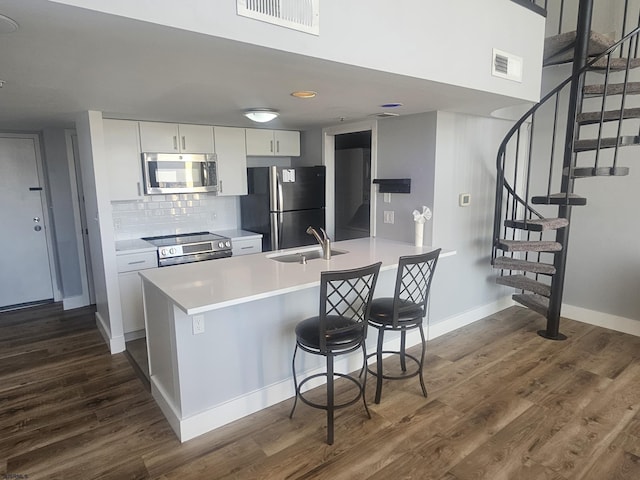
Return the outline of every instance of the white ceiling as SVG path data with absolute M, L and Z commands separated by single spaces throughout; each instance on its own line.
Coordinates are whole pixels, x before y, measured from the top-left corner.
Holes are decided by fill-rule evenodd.
M 249 107 L 271 107 L 281 111 L 282 116 L 268 125 L 274 128 L 306 129 L 362 119 L 383 111 L 380 105 L 386 102 L 403 102 L 404 106 L 394 111 L 403 115 L 438 110 L 484 113 L 518 103 L 514 99 L 398 75 L 340 64 L 81 9 L 41 0 L 0 0 L 0 13 L 15 20 L 21 26 L 17 32 L 0 34 L 0 80 L 7 82 L 0 90 L 0 130 L 37 130 L 47 127 L 72 127 L 76 113 L 87 110 L 98 110 L 111 117 L 238 126 L 256 126 L 240 114 Z M 318 96 L 311 101 L 292 98 L 290 92 L 302 89 L 317 90 Z

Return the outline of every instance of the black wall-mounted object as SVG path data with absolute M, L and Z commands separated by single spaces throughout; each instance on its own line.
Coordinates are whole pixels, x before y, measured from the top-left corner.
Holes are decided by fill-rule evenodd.
M 410 193 L 411 189 L 411 178 L 404 178 L 402 179 L 374 179 L 373 182 L 375 184 L 379 184 L 379 193 Z

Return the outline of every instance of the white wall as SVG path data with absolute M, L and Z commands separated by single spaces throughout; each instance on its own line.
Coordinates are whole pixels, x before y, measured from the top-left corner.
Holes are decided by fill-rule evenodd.
M 490 261 L 496 174 L 496 154 L 500 142 L 513 122 L 444 112 L 431 113 L 383 120 L 378 123 L 378 178 L 397 178 L 408 177 L 412 179 L 411 194 L 392 194 L 392 203 L 383 203 L 382 195 L 377 193 L 378 211 L 378 236 L 409 242 L 413 242 L 414 226 L 412 211 L 426 205 L 432 209 L 434 218 L 426 224 L 424 244 L 457 251 L 456 255 L 448 258 L 438 268 L 432 287 L 430 318 L 432 325 L 503 300 L 511 291 L 495 284 L 495 273 Z M 391 225 L 382 223 L 383 210 L 395 210 L 395 223 Z M 459 193 L 471 194 L 471 205 L 463 208 L 458 205 Z
M 109 344 L 113 354 L 124 350 L 124 336 L 117 275 L 113 224 L 109 199 L 108 182 L 100 180 L 109 178 L 104 150 L 104 137 L 102 125 L 102 112 L 89 111 L 80 113 L 76 120 L 76 126 L 84 192 L 88 231 L 94 280 L 98 326 Z
M 155 0 L 151 9 L 148 2 L 133 2 L 129 0 L 53 0 L 58 2 L 122 16 L 323 59 L 474 89 L 537 102 L 540 90 L 540 74 L 545 18 L 509 0 L 486 0 L 482 1 L 454 0 L 427 2 L 420 0 L 404 0 L 400 3 L 380 0 L 325 1 L 320 7 L 320 36 L 314 36 L 236 15 L 235 1 L 213 2 L 206 0 Z M 523 58 L 523 83 L 493 77 L 490 73 L 493 47 Z M 344 48 L 345 38 L 349 38 L 349 48 Z
M 496 175 L 496 156 L 499 143 L 513 123 L 506 121 L 438 111 L 435 159 L 435 185 L 433 215 L 433 244 L 444 248 L 456 250 L 457 254 L 446 261 L 438 271 L 433 283 L 431 301 L 431 318 L 432 324 L 497 301 L 511 294 L 511 290 L 495 285 L 495 272 L 491 265 L 492 233 Z M 459 193 L 471 194 L 471 205 L 464 207 L 459 207 Z
M 411 178 L 411 194 L 391 193 L 391 203 L 384 203 L 384 194 L 376 193 L 377 208 L 376 213 L 376 235 L 385 238 L 413 242 L 415 229 L 412 212 L 416 209 L 421 210 L 423 205 L 433 208 L 434 196 L 436 136 L 437 112 L 391 118 L 378 121 L 378 161 L 376 179 Z M 432 223 L 425 224 L 424 245 L 432 245 Z M 394 211 L 394 224 L 385 224 L 383 221 L 384 211 Z

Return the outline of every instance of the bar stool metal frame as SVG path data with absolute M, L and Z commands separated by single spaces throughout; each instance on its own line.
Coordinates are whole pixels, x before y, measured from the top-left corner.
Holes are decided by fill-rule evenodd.
M 372 302 L 368 319 L 368 324 L 378 330 L 377 347 L 376 353 L 368 355 L 376 357 L 376 363 L 375 370 L 367 366 L 367 371 L 376 377 L 376 386 L 375 403 L 380 404 L 383 379 L 398 380 L 419 376 L 421 388 L 424 396 L 428 397 L 423 375 L 424 358 L 426 349 L 426 341 L 423 326 L 423 320 L 427 312 L 427 305 L 431 283 L 441 249 L 437 249 L 424 254 L 399 257 L 399 261 L 393 298 L 376 298 Z M 420 359 L 406 353 L 406 331 L 419 328 L 422 344 Z M 397 375 L 384 374 L 383 367 L 383 354 L 399 355 L 400 359 L 400 366 L 403 374 Z M 385 331 L 400 331 L 400 351 L 383 350 L 384 337 Z M 408 358 L 417 364 L 417 370 L 407 373 L 406 358 Z
M 352 375 L 334 372 L 334 357 L 350 353 L 362 348 L 363 356 L 363 369 L 367 358 L 365 341 L 367 332 L 367 320 L 381 262 L 365 267 L 347 270 L 321 272 L 319 315 L 305 319 L 296 326 L 296 342 L 292 362 L 292 367 L 295 390 L 295 399 L 290 415 L 292 419 L 296 407 L 298 398 L 307 405 L 327 411 L 327 442 L 330 446 L 334 440 L 334 410 L 352 405 L 362 398 L 367 416 L 371 418 L 366 402 L 365 394 L 366 374 L 363 382 Z M 296 355 L 299 349 L 309 353 L 326 357 L 326 372 L 312 375 L 298 383 L 295 367 Z M 320 404 L 305 398 L 301 390 L 306 383 L 323 375 L 327 377 L 326 390 L 327 404 Z M 346 378 L 358 387 L 358 393 L 353 399 L 336 405 L 334 397 L 334 377 Z

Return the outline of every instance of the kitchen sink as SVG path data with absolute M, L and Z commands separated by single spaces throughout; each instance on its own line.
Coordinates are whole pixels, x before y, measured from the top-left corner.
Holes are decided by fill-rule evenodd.
M 323 257 L 322 250 L 318 248 L 316 249 L 306 250 L 294 252 L 270 255 L 266 257 L 279 262 L 288 263 L 305 263 L 305 261 L 321 258 Z M 343 250 L 331 249 L 331 257 L 344 254 L 349 252 Z

